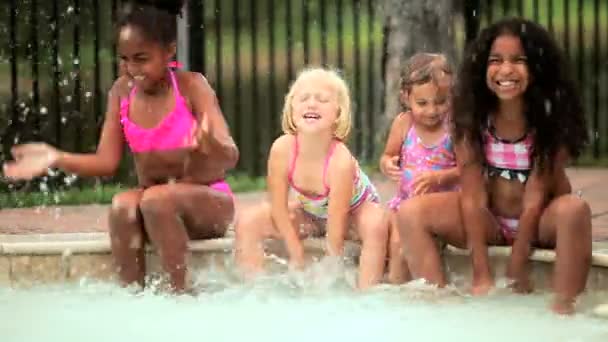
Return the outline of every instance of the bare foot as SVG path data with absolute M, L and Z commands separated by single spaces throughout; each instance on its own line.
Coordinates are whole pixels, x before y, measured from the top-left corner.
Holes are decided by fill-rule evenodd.
M 489 279 L 474 280 L 473 282 L 471 291 L 472 295 L 477 296 L 483 296 L 488 294 L 494 287 L 494 282 L 492 278 L 487 278 Z
M 571 299 L 565 299 L 555 298 L 551 307 L 551 310 L 555 313 L 561 315 L 570 315 L 574 314 L 575 310 L 574 305 L 574 301 Z

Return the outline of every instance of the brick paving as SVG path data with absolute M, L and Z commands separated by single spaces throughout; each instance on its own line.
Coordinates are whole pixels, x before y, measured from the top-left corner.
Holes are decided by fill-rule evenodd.
M 100 232 L 107 231 L 107 205 L 81 205 L 79 206 L 55 206 L 21 209 L 0 209 L 0 234 L 36 234 L 59 233 L 92 232 Z M 600 169 L 574 168 L 568 170 L 575 192 L 581 194 L 584 199 L 588 201 L 592 209 L 593 219 L 593 237 L 595 241 L 603 241 L 608 240 L 608 169 Z M 245 208 L 259 202 L 265 198 L 264 192 L 237 194 L 237 210 Z M 375 182 L 384 198 L 389 198 L 393 191 L 393 184 L 384 180 L 379 179 Z

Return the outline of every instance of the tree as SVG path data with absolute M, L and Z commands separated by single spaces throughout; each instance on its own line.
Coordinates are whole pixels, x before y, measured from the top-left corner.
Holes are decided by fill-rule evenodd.
M 400 72 L 404 62 L 416 52 L 445 53 L 453 64 L 455 60 L 455 49 L 453 29 L 453 11 L 456 7 L 455 1 L 451 0 L 384 0 L 385 24 L 385 44 L 386 48 L 384 57 L 385 85 L 385 109 L 384 113 L 385 125 L 400 111 L 400 106 L 398 101 Z

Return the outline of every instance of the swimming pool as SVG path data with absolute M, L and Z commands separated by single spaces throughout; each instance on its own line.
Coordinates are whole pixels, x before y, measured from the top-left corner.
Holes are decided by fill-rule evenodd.
M 590 314 L 595 303 L 608 300 L 607 293 L 596 289 L 606 284 L 600 274 L 590 275 L 590 284 L 594 289 L 581 298 L 578 314 L 572 317 L 559 317 L 548 310 L 550 294 L 545 292 L 524 296 L 512 294 L 499 280 L 499 289 L 488 297 L 474 298 L 466 293 L 467 279 L 460 267 L 466 263 L 463 251 L 451 250 L 446 252 L 456 287 L 441 290 L 416 282 L 397 287 L 385 285 L 364 293 L 353 290 L 355 266 L 342 267 L 331 259 L 322 259 L 302 273 L 288 274 L 281 272 L 247 283 L 241 281 L 234 272 L 229 239 L 192 243 L 194 271 L 193 278 L 199 293 L 195 296 L 169 296 L 155 290 L 155 285 L 137 294 L 108 282 L 95 281 L 111 276 L 105 242 L 93 239 L 83 243 L 81 238 L 65 235 L 60 237 L 46 237 L 44 242 L 5 242 L 0 244 L 2 255 L 10 257 L 9 274 L 12 283 L 0 285 L 0 334 L 2 342 L 9 341 L 165 341 L 169 340 L 252 341 L 438 341 L 608 341 L 608 325 L 606 321 Z M 306 248 L 313 253 L 323 246 L 319 241 L 309 241 Z M 273 264 L 275 269 L 284 268 L 278 249 Z M 492 251 L 494 263 L 500 258 L 499 249 Z M 536 253 L 535 259 L 549 258 L 550 254 Z M 352 246 L 349 253 L 356 254 L 356 248 Z M 536 278 L 544 276 L 542 271 L 536 273 Z
M 605 321 L 591 316 L 585 310 L 573 317 L 563 318 L 550 313 L 546 306 L 549 301 L 546 294 L 523 296 L 513 295 L 504 289 L 484 298 L 472 298 L 453 289 L 438 290 L 418 283 L 412 283 L 400 287 L 384 286 L 366 293 L 357 293 L 350 288 L 348 277 L 330 277 L 324 269 L 318 267 L 307 274 L 272 276 L 245 285 L 221 271 L 200 271 L 197 275 L 202 292 L 195 297 L 188 296 L 174 297 L 156 294 L 151 289 L 135 295 L 114 285 L 87 281 L 58 286 L 40 286 L 24 289 L 0 288 L 0 320 L 2 341 L 88 341 L 200 341 L 441 341 L 608 341 L 608 326 Z

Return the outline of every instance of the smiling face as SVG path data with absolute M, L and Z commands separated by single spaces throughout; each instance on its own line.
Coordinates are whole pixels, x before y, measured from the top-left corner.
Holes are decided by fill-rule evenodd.
M 314 75 L 300 81 L 295 89 L 291 103 L 292 109 L 292 120 L 297 128 L 298 132 L 312 134 L 317 134 L 334 131 L 339 114 L 338 94 L 335 88 L 331 83 L 319 76 Z
M 496 94 L 499 99 L 505 101 L 512 100 L 523 96 L 529 84 L 529 73 L 526 55 L 519 38 L 509 34 L 505 34 L 495 38 L 489 55 L 486 76 L 486 82 L 489 89 Z
M 431 128 L 441 124 L 442 124 L 449 109 L 449 92 L 447 87 L 443 87 L 431 81 L 425 83 L 413 86 L 407 97 L 408 106 L 416 123 Z
M 118 42 L 118 49 L 120 60 L 121 68 L 135 83 L 137 87 L 146 91 L 153 90 L 166 75 L 167 65 L 175 53 L 175 46 L 164 47 L 159 43 L 146 40 L 144 36 L 137 27 L 127 25 L 120 30 Z

